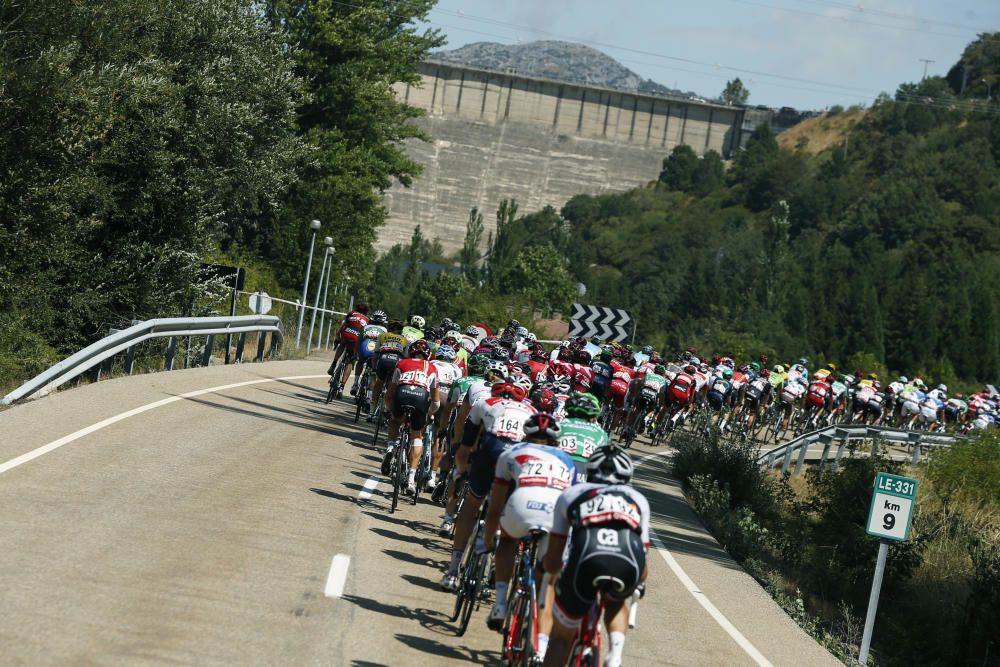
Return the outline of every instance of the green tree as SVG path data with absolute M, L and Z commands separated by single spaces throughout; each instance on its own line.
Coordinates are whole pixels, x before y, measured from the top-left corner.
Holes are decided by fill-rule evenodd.
M 496 227 L 494 231 L 489 233 L 486 259 L 487 281 L 488 285 L 495 290 L 500 289 L 505 281 L 507 273 L 516 255 L 520 240 L 514 228 L 518 207 L 516 200 L 502 199 L 496 214 Z
M 677 144 L 669 156 L 663 160 L 663 167 L 659 177 L 659 182 L 663 184 L 667 189 L 686 192 L 690 190 L 699 164 L 699 160 L 693 149 L 688 144 Z
M 733 80 L 727 81 L 726 85 L 720 97 L 721 101 L 726 104 L 733 106 L 741 106 L 746 104 L 749 98 L 749 92 L 745 87 L 741 79 L 737 77 Z
M 373 243 L 386 215 L 381 197 L 395 180 L 408 186 L 421 169 L 406 153 L 402 142 L 412 138 L 427 139 L 409 120 L 423 113 L 394 95 L 394 83 L 419 83 L 418 66 L 444 39 L 435 29 L 419 30 L 415 24 L 425 20 L 435 0 L 357 0 L 348 4 L 331 0 L 271 0 L 263 4 L 270 22 L 289 31 L 290 44 L 296 44 L 296 70 L 307 82 L 310 95 L 298 110 L 299 131 L 314 149 L 315 157 L 290 192 L 283 213 L 274 220 L 268 235 L 285 239 L 267 240 L 265 247 L 269 257 L 285 265 L 284 278 L 290 285 L 299 273 L 302 253 L 308 246 L 309 235 L 301 221 L 319 218 L 337 242 L 338 254 L 350 274 L 364 283 L 373 261 Z
M 724 164 L 720 154 L 713 150 L 709 150 L 698 161 L 692 175 L 690 191 L 696 195 L 704 197 L 718 189 L 722 183 L 724 174 Z
M 478 282 L 479 270 L 479 262 L 481 258 L 479 247 L 482 240 L 484 228 L 482 213 L 475 207 L 470 210 L 463 247 L 459 254 L 459 262 L 465 276 L 472 282 Z
M 532 306 L 550 311 L 555 310 L 567 311 L 575 294 L 575 288 L 566 266 L 566 261 L 551 244 L 532 246 L 521 249 L 505 278 L 504 288 L 506 292 L 523 295 Z
M 310 151 L 294 133 L 295 109 L 303 102 L 302 83 L 292 70 L 294 51 L 282 29 L 269 25 L 250 4 L 236 0 L 167 3 L 144 0 L 110 0 L 100 3 L 41 0 L 3 3 L 0 13 L 0 170 L 0 310 L 62 352 L 77 349 L 123 319 L 184 314 L 191 305 L 193 280 L 201 257 L 214 248 L 253 242 Z

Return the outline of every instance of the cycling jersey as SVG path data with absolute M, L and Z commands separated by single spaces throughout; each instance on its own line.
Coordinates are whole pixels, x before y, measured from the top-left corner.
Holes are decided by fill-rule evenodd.
M 468 388 L 475 382 L 484 379 L 480 376 L 465 376 L 455 379 L 451 386 L 446 402 L 458 405 L 463 405 Z
M 402 336 L 410 343 L 423 339 L 424 335 L 423 331 L 410 326 L 404 326 L 402 329 Z
M 769 395 L 772 390 L 772 384 L 765 378 L 761 377 L 757 377 L 748 384 L 746 394 L 747 400 L 751 403 L 751 407 L 755 407 L 759 406 L 761 399 Z
M 449 391 L 454 381 L 462 376 L 462 370 L 454 363 L 441 360 L 434 360 L 430 362 L 436 369 L 438 379 L 438 383 L 442 391 Z
M 469 385 L 464 398 L 461 402 L 474 407 L 479 401 L 490 397 L 491 393 L 491 384 L 485 378 L 479 377 Z
M 555 520 L 552 531 L 553 535 L 568 536 L 571 528 L 575 531 L 586 528 L 601 526 L 612 528 L 622 528 L 637 532 L 641 538 L 643 546 L 648 547 L 650 543 L 649 523 L 650 511 L 648 502 L 642 494 L 631 486 L 623 485 L 603 485 L 589 482 L 572 486 L 561 495 L 557 504 Z
M 710 386 L 707 397 L 710 406 L 716 409 L 721 409 L 722 405 L 732 389 L 731 383 L 721 378 L 714 378 Z
M 581 364 L 574 364 L 572 377 L 573 387 L 573 391 L 584 392 L 589 392 L 591 388 L 594 377 L 594 371 L 590 366 Z
M 501 454 L 497 462 L 494 483 L 513 486 L 514 490 L 507 500 L 500 518 L 500 525 L 508 536 L 517 539 L 525 537 L 534 529 L 551 530 L 555 506 L 562 491 L 578 481 L 578 476 L 572 460 L 563 452 L 556 448 L 527 443 L 514 446 Z
M 613 371 L 612 367 L 607 363 L 600 361 L 595 361 L 592 365 L 594 373 L 591 385 L 591 392 L 600 399 L 606 394 L 610 384 Z
M 387 332 L 386 328 L 380 325 L 367 324 L 362 331 L 362 337 L 368 339 L 373 339 L 377 341 L 381 335 Z
M 364 329 L 368 324 L 369 320 L 367 316 L 355 311 L 351 311 L 346 317 L 337 334 L 337 341 L 341 343 L 357 343 L 361 337 Z
M 830 386 L 824 381 L 816 381 L 809 385 L 807 393 L 807 401 L 810 405 L 818 407 L 824 407 L 830 392 Z
M 378 339 L 378 351 L 381 353 L 392 351 L 397 352 L 401 357 L 408 344 L 407 340 L 400 334 L 386 332 L 380 335 Z
M 481 430 L 479 446 L 470 458 L 469 479 L 470 492 L 479 498 L 484 497 L 489 490 L 493 480 L 496 462 L 504 451 L 524 439 L 523 425 L 535 411 L 530 404 L 500 397 L 488 397 L 474 404 L 467 420 L 462 442 L 463 446 L 470 446 L 475 443 L 475 435 Z
M 685 372 L 680 372 L 675 377 L 669 386 L 668 395 L 668 399 L 672 402 L 681 404 L 685 404 L 691 399 L 695 392 L 695 388 L 696 384 L 693 376 Z
M 540 382 L 545 377 L 548 367 L 546 363 L 528 359 L 527 363 L 531 369 L 529 376 L 534 383 Z
M 396 365 L 391 382 L 398 387 L 407 386 L 419 388 L 429 393 L 436 386 L 438 378 L 436 369 L 432 363 L 421 359 L 402 359 Z
M 560 431 L 558 446 L 561 450 L 570 456 L 575 463 L 579 472 L 584 473 L 587 460 L 598 449 L 608 443 L 608 435 L 598 424 L 578 418 L 566 418 L 559 423 Z

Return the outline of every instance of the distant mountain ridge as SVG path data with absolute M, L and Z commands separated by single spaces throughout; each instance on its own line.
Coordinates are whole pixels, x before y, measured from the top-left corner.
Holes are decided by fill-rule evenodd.
M 434 53 L 432 57 L 439 60 L 485 69 L 496 70 L 512 68 L 523 74 L 605 87 L 632 92 L 690 98 L 698 97 L 695 93 L 672 89 L 649 79 L 643 78 L 600 50 L 582 44 L 553 40 L 541 40 L 520 44 L 503 44 L 492 42 L 474 42 L 456 49 Z

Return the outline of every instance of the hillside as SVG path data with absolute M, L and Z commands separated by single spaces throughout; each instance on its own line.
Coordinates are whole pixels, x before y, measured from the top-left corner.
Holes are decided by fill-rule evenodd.
M 644 79 L 608 55 L 594 48 L 580 44 L 553 40 L 542 40 L 521 44 L 503 44 L 491 42 L 479 42 L 468 44 L 457 49 L 437 52 L 432 57 L 441 60 L 485 69 L 498 70 L 512 68 L 524 74 L 657 95 L 696 97 L 695 93 L 671 89 L 649 79 Z
M 843 142 L 849 133 L 867 114 L 863 111 L 851 111 L 832 115 L 828 114 L 808 119 L 794 126 L 788 130 L 778 135 L 778 145 L 785 150 L 800 150 L 813 155 L 817 154 L 829 147 Z

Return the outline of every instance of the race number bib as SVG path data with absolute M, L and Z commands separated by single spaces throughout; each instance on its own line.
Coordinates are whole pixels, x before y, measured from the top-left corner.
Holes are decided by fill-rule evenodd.
M 520 413 L 513 413 L 507 412 L 496 419 L 493 425 L 494 434 L 498 437 L 518 441 L 523 440 L 524 434 L 523 429 L 523 425 L 526 420 L 528 415 Z
M 542 486 L 562 490 L 569 488 L 572 474 L 565 466 L 557 466 L 545 461 L 528 461 L 522 465 L 518 475 L 517 484 L 518 488 L 530 486 Z
M 620 495 L 600 494 L 581 504 L 579 511 L 580 524 L 584 526 L 591 526 L 614 522 L 622 522 L 634 529 L 638 529 L 641 523 L 641 517 L 638 507 L 627 498 Z

